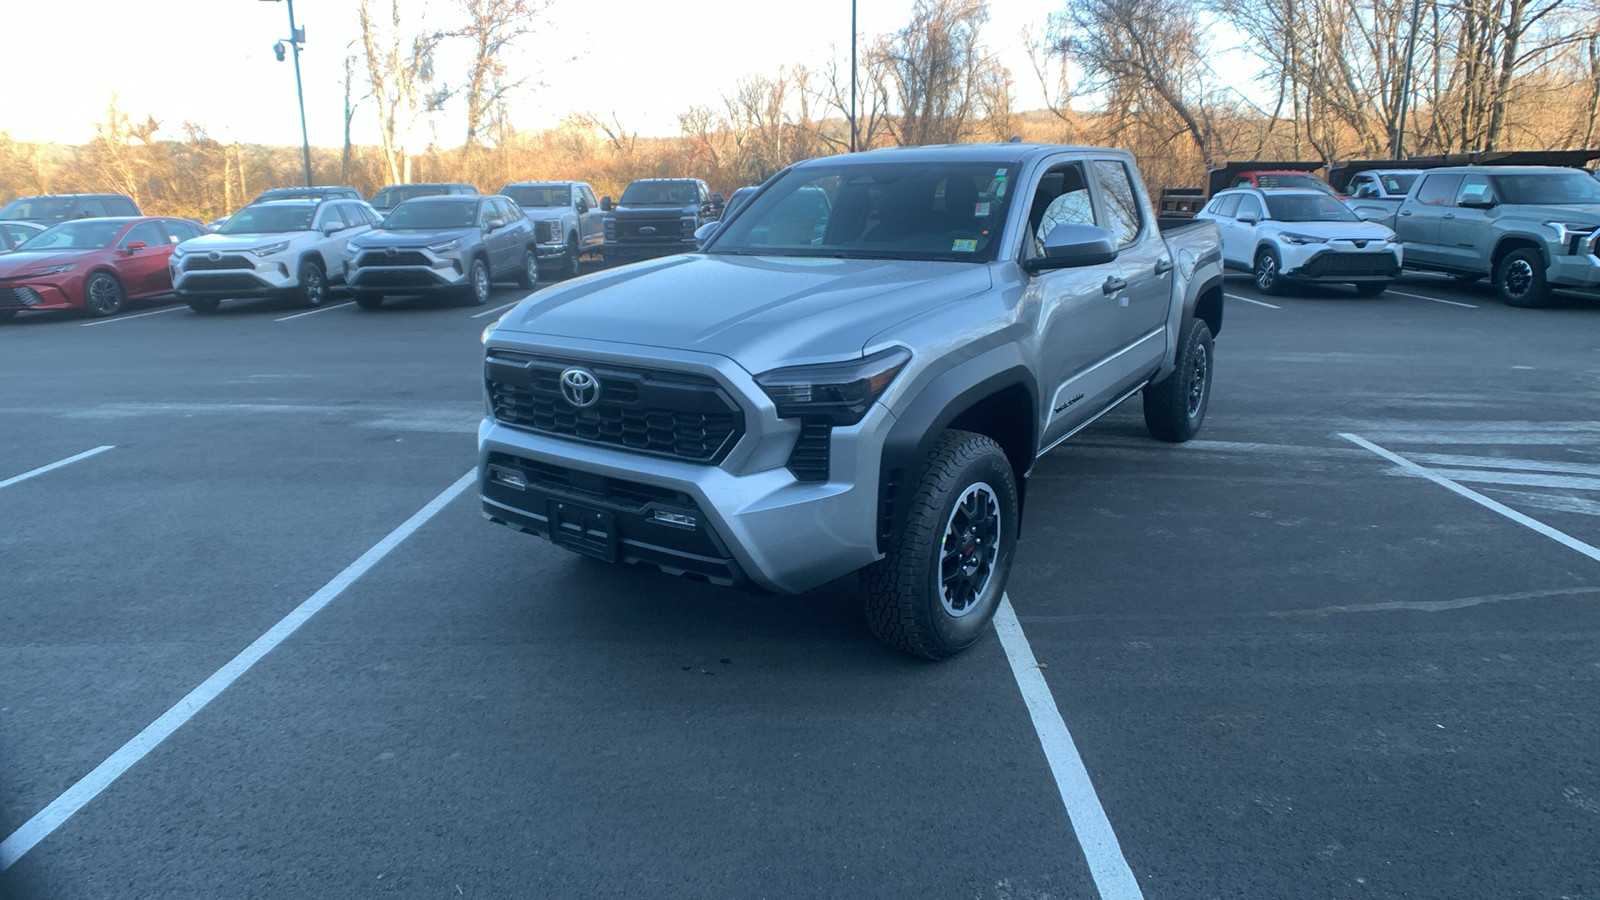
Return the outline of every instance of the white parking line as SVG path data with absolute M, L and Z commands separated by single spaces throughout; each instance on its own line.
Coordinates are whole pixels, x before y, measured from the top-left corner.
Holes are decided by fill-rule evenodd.
M 1101 900 L 1142 900 L 1142 892 L 1121 850 L 1120 845 L 1098 798 L 1082 760 L 1008 598 L 1003 596 L 993 622 L 1033 723 Z
M 1273 309 L 1280 309 L 1283 307 L 1239 295 L 1224 293 L 1226 299 L 1241 301 Z
M 474 314 L 469 317 L 475 319 L 488 316 L 516 305 L 527 297 L 519 299 L 492 309 Z
M 1469 308 L 1479 308 L 1477 305 L 1473 304 L 1414 294 L 1390 289 L 1387 293 L 1403 297 L 1427 300 L 1438 303 Z
M 353 305 L 355 301 L 349 301 L 344 303 L 320 308 L 294 314 L 276 319 L 273 321 L 282 322 L 314 314 L 328 311 Z
M 1584 555 L 1600 563 L 1600 549 L 1581 541 L 1492 499 L 1469 489 L 1434 471 L 1411 461 L 1353 434 L 1343 433 L 1341 437 L 1367 449 L 1408 471 L 1421 476 L 1442 486 L 1453 492 Z
M 6 870 L 193 717 L 306 622 L 344 592 L 351 585 L 476 481 L 476 470 L 469 471 L 366 552 L 168 710 L 0 843 L 0 874 Z
M 113 449 L 115 445 L 103 445 L 58 461 L 0 481 L 0 488 L 4 488 L 23 481 Z
M 187 306 L 182 304 L 162 309 L 130 315 L 106 318 L 84 323 L 80 323 L 80 327 L 88 327 L 130 320 L 187 308 Z

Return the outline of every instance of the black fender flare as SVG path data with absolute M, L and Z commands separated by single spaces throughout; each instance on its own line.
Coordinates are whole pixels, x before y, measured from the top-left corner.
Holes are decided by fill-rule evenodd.
M 986 398 L 1019 387 L 1027 398 L 1027 446 L 1019 452 L 1008 452 L 1016 475 L 1019 498 L 1019 524 L 1026 483 L 1037 450 L 1038 402 L 1035 373 L 1016 344 L 1004 344 L 965 361 L 936 376 L 924 385 L 897 416 L 882 446 L 879 477 L 879 502 L 878 549 L 883 552 L 903 532 L 923 461 L 942 432 L 964 412 Z

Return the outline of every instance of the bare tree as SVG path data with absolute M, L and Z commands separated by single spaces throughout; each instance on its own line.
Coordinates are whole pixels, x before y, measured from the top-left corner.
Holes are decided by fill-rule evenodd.
M 909 25 L 889 37 L 880 39 L 871 52 L 884 61 L 883 71 L 896 112 L 886 123 L 898 144 L 907 145 L 953 142 L 968 138 L 984 112 L 1005 109 L 1009 115 L 1010 75 L 981 41 L 981 30 L 988 20 L 988 6 L 984 0 L 916 0 Z
M 438 108 L 449 94 L 447 89 L 434 87 L 434 53 L 447 35 L 441 31 L 424 31 L 407 35 L 401 17 L 399 0 L 389 0 L 389 20 L 386 28 L 371 15 L 372 0 L 360 0 L 358 11 L 362 43 L 371 95 L 377 107 L 380 143 L 391 183 L 410 182 L 412 160 L 409 148 L 416 120 L 421 112 Z
M 512 77 L 505 57 L 512 44 L 534 33 L 551 0 L 458 0 L 468 22 L 453 34 L 467 40 L 473 49 L 466 85 L 463 89 L 466 106 L 466 146 L 474 146 L 480 142 L 480 131 L 492 109 L 501 104 L 508 94 L 527 84 L 528 77 Z

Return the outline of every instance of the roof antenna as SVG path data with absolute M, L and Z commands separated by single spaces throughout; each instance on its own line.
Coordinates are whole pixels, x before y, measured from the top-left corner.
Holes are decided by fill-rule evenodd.
M 1014 135 L 1009 139 L 1008 143 L 1022 143 L 1022 138 L 1020 134 Z

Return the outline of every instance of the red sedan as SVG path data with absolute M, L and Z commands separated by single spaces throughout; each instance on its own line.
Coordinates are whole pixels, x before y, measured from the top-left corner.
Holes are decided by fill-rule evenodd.
M 168 217 L 80 219 L 55 225 L 19 245 L 14 252 L 0 256 L 0 319 L 11 318 L 17 311 L 82 308 L 92 316 L 110 316 L 121 310 L 127 300 L 160 296 L 172 293 L 168 261 L 174 245 L 206 233 L 199 225 Z

